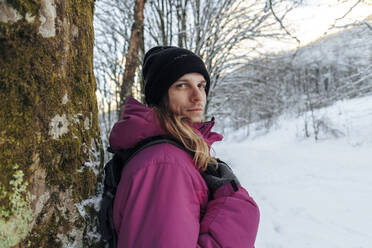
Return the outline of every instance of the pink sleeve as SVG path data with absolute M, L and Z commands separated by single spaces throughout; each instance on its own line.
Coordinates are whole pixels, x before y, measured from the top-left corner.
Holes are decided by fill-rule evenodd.
M 253 199 L 249 196 L 247 191 L 242 187 L 238 185 L 238 191 L 235 192 L 231 184 L 230 183 L 224 185 L 217 190 L 214 195 L 214 200 L 209 201 L 208 204 L 206 214 L 202 220 L 199 241 L 200 247 L 215 247 L 254 248 L 254 245 L 258 229 L 259 217 L 259 210 Z
M 207 211 L 200 224 L 200 204 L 192 181 L 192 177 L 184 167 L 166 163 L 146 167 L 135 174 L 131 182 L 127 200 L 120 211 L 122 220 L 118 232 L 118 248 L 134 247 L 138 248 L 147 247 L 157 248 L 168 247 L 188 248 L 193 247 L 213 248 L 218 247 L 243 247 L 248 248 L 253 247 L 258 225 L 258 209 L 245 190 L 241 188 L 235 193 L 230 184 L 222 187 L 215 193 L 215 200 L 208 202 Z

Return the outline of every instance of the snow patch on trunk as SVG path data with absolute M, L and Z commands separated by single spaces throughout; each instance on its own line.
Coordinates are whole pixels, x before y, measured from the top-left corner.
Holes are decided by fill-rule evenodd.
M 4 1 L 0 0 L 0 22 L 9 23 L 7 22 L 13 23 L 18 21 L 22 19 L 22 16 L 13 8 L 7 4 L 6 5 L 6 1 Z
M 33 23 L 35 19 L 35 16 L 33 16 L 29 13 L 26 13 L 25 18 L 28 23 Z
M 65 104 L 63 105 L 67 104 L 67 103 L 69 99 L 68 100 L 68 96 L 67 92 L 66 92 L 62 100 L 62 104 Z
M 55 30 L 55 19 L 57 15 L 56 14 L 56 9 L 55 5 L 54 0 L 41 0 L 42 8 L 40 12 L 40 20 L 41 24 L 39 28 L 39 33 L 45 38 L 47 38 L 54 37 L 56 33 Z
M 81 240 L 82 242 L 83 237 L 83 233 L 80 231 L 76 230 L 72 230 L 71 232 L 66 235 L 64 234 L 57 234 L 57 238 L 60 240 L 63 245 L 62 247 L 65 248 L 77 248 L 82 247 Z
M 56 116 L 54 116 L 49 124 L 50 129 L 49 131 L 49 135 L 50 135 L 54 138 L 52 139 L 57 139 L 64 134 L 68 132 L 69 121 L 67 119 L 66 114 L 63 114 L 61 117 L 58 113 Z

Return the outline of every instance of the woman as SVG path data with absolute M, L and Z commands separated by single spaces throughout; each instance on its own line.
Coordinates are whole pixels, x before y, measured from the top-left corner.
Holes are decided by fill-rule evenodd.
M 212 143 L 223 139 L 220 134 L 211 131 L 215 121 L 202 122 L 202 116 L 210 84 L 210 78 L 203 62 L 197 55 L 185 49 L 161 46 L 150 49 L 145 55 L 142 73 L 145 81 L 145 99 L 148 106 L 143 105 L 131 98 L 127 100 L 122 119 L 115 124 L 110 135 L 110 145 L 113 150 L 125 149 L 133 146 L 141 140 L 153 136 L 168 134 L 179 140 L 190 150 L 195 152 L 194 157 L 176 146 L 165 143 L 148 147 L 136 155 L 123 169 L 122 176 L 115 198 L 114 207 L 114 222 L 118 237 L 118 247 L 149 247 L 153 248 L 168 247 L 190 248 L 199 247 L 240 247 L 249 248 L 253 247 L 257 232 L 259 219 L 259 212 L 256 204 L 226 165 L 222 164 L 216 170 L 215 161 L 210 155 L 209 150 Z

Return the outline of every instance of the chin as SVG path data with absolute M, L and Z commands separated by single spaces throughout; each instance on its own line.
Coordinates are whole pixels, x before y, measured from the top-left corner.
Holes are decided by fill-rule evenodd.
M 185 118 L 189 121 L 193 123 L 198 123 L 203 122 L 203 117 L 202 113 L 198 112 L 192 113 L 188 112 L 184 112 L 181 114 L 180 115 Z
M 187 117 L 191 122 L 195 123 L 199 123 L 203 121 L 202 117 L 189 116 Z

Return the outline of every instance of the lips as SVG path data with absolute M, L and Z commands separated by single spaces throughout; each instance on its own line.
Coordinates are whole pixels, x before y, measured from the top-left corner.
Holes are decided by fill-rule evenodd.
M 201 108 L 191 108 L 193 109 L 188 109 L 188 111 L 192 112 L 203 111 L 203 109 Z

